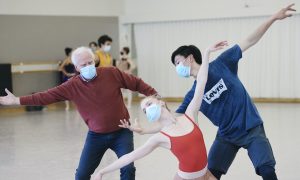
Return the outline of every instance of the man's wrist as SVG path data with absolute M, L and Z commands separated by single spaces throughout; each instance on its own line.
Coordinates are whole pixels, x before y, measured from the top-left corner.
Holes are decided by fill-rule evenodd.
M 17 97 L 16 96 L 14 104 L 16 105 L 20 105 L 20 99 L 21 98 Z

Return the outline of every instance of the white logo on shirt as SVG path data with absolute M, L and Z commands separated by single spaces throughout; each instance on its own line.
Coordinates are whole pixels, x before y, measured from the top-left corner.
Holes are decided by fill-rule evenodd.
M 203 99 L 209 104 L 210 104 L 216 99 L 220 97 L 223 92 L 227 90 L 227 88 L 222 78 L 212 89 L 205 93 Z

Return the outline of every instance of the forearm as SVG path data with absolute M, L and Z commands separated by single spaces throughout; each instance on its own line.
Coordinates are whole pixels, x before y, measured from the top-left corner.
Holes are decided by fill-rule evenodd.
M 70 87 L 71 82 L 69 81 L 61 85 L 50 89 L 46 91 L 42 92 L 35 93 L 31 95 L 25 96 L 20 97 L 20 104 L 23 105 L 46 105 L 61 101 L 68 100 L 72 100 L 68 97 L 71 97 L 71 85 Z
M 203 58 L 201 66 L 197 75 L 197 84 L 195 90 L 196 93 L 195 93 L 193 98 L 191 102 L 188 107 L 187 111 L 188 111 L 187 113 L 194 118 L 195 121 L 197 121 L 198 116 L 198 112 L 201 106 L 203 96 L 205 87 L 207 81 L 209 62 L 208 64 L 209 60 L 210 51 L 208 50 L 206 50 L 204 54 L 204 58 Z
M 38 94 L 37 92 L 37 94 L 25 96 L 20 97 L 20 101 L 19 99 L 21 105 L 29 105 L 34 106 L 47 105 L 57 102 L 59 102 L 54 99 L 44 98 L 43 97 L 43 96 Z
M 276 20 L 277 19 L 273 16 L 272 16 L 269 18 L 252 33 L 243 41 L 239 44 L 243 52 L 244 51 L 246 50 L 258 42 L 262 37 L 265 33 Z
M 158 145 L 156 141 L 154 141 L 153 135 L 143 146 L 137 149 L 130 153 L 123 156 L 114 162 L 110 165 L 101 170 L 100 169 L 100 174 L 103 174 L 111 172 L 121 168 L 147 155 L 155 149 Z
M 135 88 L 130 90 L 134 90 L 134 89 L 140 93 L 145 95 L 146 96 L 155 95 L 159 93 L 154 89 L 154 88 L 147 84 L 142 80 L 138 78 L 136 78 L 135 82 L 136 86 L 136 90 Z
M 264 34 L 269 28 L 276 20 L 274 16 L 272 16 L 265 22 L 255 31 L 247 38 L 247 41 L 251 42 L 253 44 L 257 42 Z
M 121 168 L 129 164 L 134 161 L 134 159 L 132 155 L 130 154 L 132 153 L 128 154 L 127 154 L 123 156 L 111 164 L 100 171 L 100 173 L 104 175 L 105 174 L 112 172 Z
M 141 79 L 131 74 L 126 74 L 128 73 L 123 72 L 116 68 L 115 71 L 115 73 L 119 74 L 121 76 L 118 76 L 123 88 L 130 89 L 128 90 L 136 91 L 147 96 L 153 95 L 157 94 L 157 91 L 149 85 L 147 84 Z
M 206 49 L 208 50 L 205 50 L 204 55 L 200 69 L 197 75 L 197 80 L 196 92 L 198 92 L 197 90 L 201 90 L 198 88 L 202 88 L 204 89 L 207 79 L 208 74 L 209 60 L 210 52 L 211 54 L 210 50 Z
M 277 20 L 282 20 L 288 17 L 290 17 L 292 16 L 292 12 L 294 12 L 297 10 L 292 7 L 296 4 L 290 4 L 273 15 L 266 21 L 256 30 L 248 37 L 243 41 L 240 43 L 239 44 L 242 50 L 243 51 L 244 51 L 258 42 L 260 39 L 273 23 Z

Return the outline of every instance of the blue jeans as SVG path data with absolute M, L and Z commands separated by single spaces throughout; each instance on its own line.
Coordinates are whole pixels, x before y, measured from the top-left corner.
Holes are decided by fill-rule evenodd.
M 103 156 L 107 149 L 110 149 L 115 152 L 118 158 L 133 151 L 134 147 L 133 140 L 133 134 L 130 130 L 126 129 L 122 129 L 115 132 L 102 134 L 103 133 L 97 133 L 89 131 L 87 135 L 86 140 L 81 156 L 78 168 L 77 167 L 75 180 L 90 180 L 91 176 L 100 163 Z M 133 163 L 132 163 L 122 168 L 121 169 L 121 180 L 135 180 L 135 168 Z
M 260 175 L 259 169 L 263 167 L 267 167 L 275 171 L 275 165 L 276 163 L 271 146 L 265 134 L 264 125 L 259 125 L 249 131 L 247 135 L 242 136 L 232 140 L 226 139 L 226 137 L 221 137 L 217 135 L 216 139 L 215 139 L 213 144 L 210 149 L 208 157 L 208 168 L 212 171 L 217 171 L 221 174 L 226 174 L 236 155 L 240 148 L 244 148 L 248 150 L 248 154 L 253 164 L 257 174 Z

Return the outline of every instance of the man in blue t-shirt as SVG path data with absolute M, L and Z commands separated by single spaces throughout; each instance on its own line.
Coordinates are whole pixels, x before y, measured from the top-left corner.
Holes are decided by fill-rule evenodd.
M 292 4 L 272 16 L 265 22 L 252 34 L 245 40 L 235 45 L 221 54 L 216 60 L 210 63 L 207 83 L 205 89 L 204 100 L 201 106 L 200 111 L 215 125 L 219 127 L 217 134 L 208 156 L 208 167 L 212 174 L 218 179 L 227 172 L 235 157 L 238 150 L 242 147 L 246 149 L 258 175 L 262 176 L 263 180 L 276 180 L 277 178 L 275 171 L 275 160 L 271 146 L 265 134 L 264 129 L 263 122 L 257 110 L 245 88 L 237 75 L 239 61 L 242 57 L 242 53 L 258 42 L 271 25 L 277 20 L 284 19 L 291 16 L 290 12 L 295 11 Z M 181 46 L 173 52 L 171 59 L 176 68 L 177 73 L 183 77 L 188 77 L 193 76 L 195 79 L 202 62 L 200 50 L 191 44 L 190 46 Z M 197 81 L 195 81 L 193 87 L 186 95 L 183 102 L 177 110 L 176 113 L 185 113 L 186 109 L 193 97 Z

